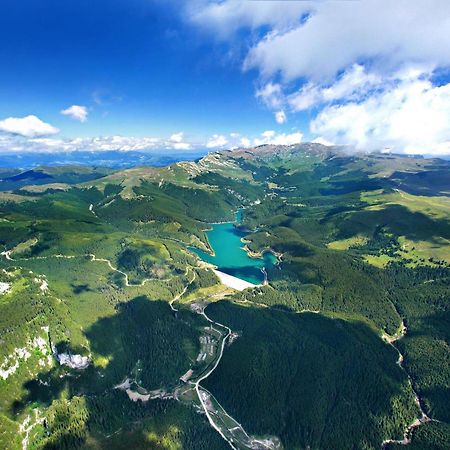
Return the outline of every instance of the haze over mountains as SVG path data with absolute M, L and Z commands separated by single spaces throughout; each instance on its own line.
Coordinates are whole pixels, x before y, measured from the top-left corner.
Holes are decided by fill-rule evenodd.
M 7 153 L 1 155 L 1 168 L 28 169 L 39 166 L 83 165 L 98 166 L 115 168 L 126 167 L 132 167 L 138 165 L 144 165 L 161 166 L 170 164 L 174 162 L 186 160 L 194 160 L 204 155 L 206 150 L 191 152 L 175 152 L 171 153 L 166 151 L 159 152 L 126 151 L 97 151 L 56 152 L 46 153 L 35 152 L 29 153 Z

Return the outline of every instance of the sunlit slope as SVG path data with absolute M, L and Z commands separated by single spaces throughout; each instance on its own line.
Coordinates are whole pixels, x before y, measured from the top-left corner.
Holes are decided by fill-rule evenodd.
M 379 448 L 383 439 L 402 437 L 402 430 L 421 415 L 413 399 L 416 390 L 423 410 L 433 421 L 414 431 L 418 446 L 440 449 L 448 441 L 449 351 L 449 247 L 450 231 L 448 162 L 381 154 L 357 155 L 311 143 L 293 146 L 269 146 L 212 153 L 198 161 L 174 164 L 163 168 L 141 167 L 113 172 L 87 168 L 88 179 L 71 167 L 43 171 L 52 177 L 20 179 L 0 194 L 0 240 L 2 251 L 0 281 L 7 291 L 0 295 L 1 336 L 0 363 L 4 374 L 17 365 L 0 383 L 0 424 L 3 448 L 21 448 L 27 433 L 31 448 L 123 448 L 131 442 L 134 448 L 226 449 L 226 443 L 194 409 L 172 400 L 134 403 L 113 387 L 131 375 L 147 390 L 170 385 L 196 361 L 203 321 L 189 311 L 192 304 L 216 301 L 228 293 L 230 304 L 207 307 L 242 336 L 224 351 L 224 357 L 208 385 L 216 397 L 251 432 L 279 435 L 287 449 L 307 445 L 316 448 L 346 449 L 351 441 L 358 448 Z M 205 232 L 211 222 L 231 220 L 236 209 L 243 206 L 244 241 L 254 257 L 269 248 L 279 256 L 280 264 L 269 271 L 269 286 L 232 295 L 189 249 L 190 245 L 210 251 Z M 58 350 L 90 358 L 91 364 L 85 371 L 59 365 L 51 351 L 46 326 Z M 168 304 L 178 295 L 184 309 L 176 317 Z M 397 365 L 398 354 L 383 338 L 402 352 L 404 370 Z M 330 425 L 340 432 L 332 437 Z M 4 173 L 10 178 L 21 172 Z

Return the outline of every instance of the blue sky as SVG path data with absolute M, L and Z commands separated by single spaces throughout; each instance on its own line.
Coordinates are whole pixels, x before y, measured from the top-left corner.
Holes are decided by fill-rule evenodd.
M 450 42 L 448 22 L 449 2 L 438 0 L 430 12 L 429 2 L 389 2 L 381 9 L 379 1 L 345 2 L 289 2 L 225 0 L 220 2 L 203 0 L 171 1 L 143 0 L 4 0 L 0 8 L 0 150 L 39 150 L 112 148 L 116 145 L 128 148 L 174 148 L 180 150 L 207 146 L 211 148 L 252 145 L 266 142 L 287 143 L 310 139 L 325 143 L 349 144 L 364 150 L 387 148 L 415 153 L 446 153 L 450 149 L 448 128 L 450 89 L 448 73 L 450 53 L 443 41 Z M 430 131 L 417 132 L 423 123 Z M 386 115 L 394 118 L 393 124 L 387 122 Z M 407 38 L 403 27 L 412 30 Z M 396 105 L 389 99 L 400 98 Z
M 176 2 L 128 1 L 117 0 L 75 1 L 14 1 L 3 3 L 0 21 L 0 39 L 7 44 L 0 47 L 0 56 L 6 69 L 0 72 L 0 117 L 34 114 L 62 130 L 67 137 L 116 134 L 140 136 L 156 134 L 170 134 L 180 130 L 196 135 L 232 132 L 256 133 L 274 126 L 273 115 L 261 106 L 254 95 L 254 75 L 242 71 L 239 60 L 226 57 L 221 51 L 222 46 L 184 20 L 177 12 Z M 87 105 L 89 109 L 89 120 L 82 125 L 60 115 L 59 111 L 72 104 Z

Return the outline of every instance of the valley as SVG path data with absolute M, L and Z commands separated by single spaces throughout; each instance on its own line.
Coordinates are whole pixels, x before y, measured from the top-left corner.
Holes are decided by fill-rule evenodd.
M 0 444 L 7 449 L 102 448 L 209 449 L 394 449 L 407 444 L 411 449 L 445 449 L 449 436 L 448 404 L 450 372 L 448 361 L 449 334 L 450 224 L 449 186 L 445 182 L 432 184 L 427 179 L 449 169 L 448 162 L 390 155 L 344 155 L 341 150 L 316 144 L 268 146 L 211 153 L 196 162 L 180 162 L 161 168 L 143 167 L 121 170 L 95 170 L 71 168 L 67 177 L 64 168 L 36 170 L 40 188 L 30 190 L 23 177 L 0 182 L 0 242 L 3 247 L 0 262 L 0 334 L 2 341 L 0 360 Z M 78 367 L 60 363 L 75 357 L 89 364 Z M 242 280 L 243 285 L 229 284 L 220 273 Z M 417 182 L 416 173 L 425 173 L 423 189 Z

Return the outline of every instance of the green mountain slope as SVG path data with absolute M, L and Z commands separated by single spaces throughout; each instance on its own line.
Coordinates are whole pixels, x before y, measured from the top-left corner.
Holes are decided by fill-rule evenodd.
M 412 438 L 411 448 L 443 448 L 450 443 L 448 406 L 450 391 L 449 339 L 450 283 L 450 162 L 380 154 L 348 155 L 344 149 L 305 144 L 292 146 L 270 146 L 211 153 L 197 162 L 183 162 L 160 168 L 140 167 L 118 171 L 68 167 L 33 169 L 32 173 L 6 172 L 0 199 L 0 288 L 0 445 L 4 448 L 98 448 L 221 449 L 229 446 L 211 426 L 193 385 L 181 385 L 178 379 L 192 369 L 195 377 L 206 370 L 198 359 L 209 321 L 194 312 L 206 304 L 227 298 L 206 308 L 207 314 L 240 336 L 219 355 L 219 336 L 204 365 L 217 367 L 202 383 L 250 436 L 277 436 L 285 449 L 380 449 L 384 440 L 402 440 L 405 429 Z M 210 267 L 200 262 L 190 247 L 212 251 L 205 232 L 211 222 L 231 220 L 239 207 L 244 207 L 242 225 L 247 249 L 255 258 L 268 248 L 278 255 L 279 264 L 268 270 L 269 285 L 238 292 L 222 286 Z M 76 355 L 83 368 L 60 364 L 60 355 Z M 168 396 L 141 402 L 142 396 L 161 390 Z M 409 426 L 423 414 L 428 423 L 410 430 Z M 120 384 L 129 379 L 132 401 Z M 395 442 L 385 442 L 387 448 L 396 448 Z

